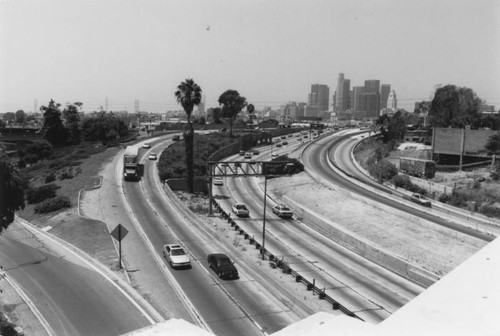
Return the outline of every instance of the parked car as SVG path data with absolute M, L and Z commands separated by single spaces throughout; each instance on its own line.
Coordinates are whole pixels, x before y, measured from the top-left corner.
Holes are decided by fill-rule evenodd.
M 253 158 L 252 157 L 252 153 L 251 152 L 247 152 L 244 154 L 244 158 L 247 159 Z
M 221 186 L 223 185 L 223 181 L 222 177 L 217 176 L 213 178 L 213 185 Z
M 150 153 L 148 157 L 150 161 L 151 160 L 157 160 L 157 154 L 153 152 L 151 153 Z
M 421 205 L 431 207 L 431 202 L 424 196 L 420 194 L 416 193 L 414 193 L 413 195 L 412 193 L 411 200 L 414 202 Z
M 146 148 L 151 148 L 151 147 L 150 143 L 147 142 L 143 144 L 142 147 L 148 149 Z
M 178 244 L 166 244 L 163 248 L 163 256 L 172 268 L 180 268 L 182 267 L 191 268 L 191 265 L 189 257 L 183 248 L 183 247 Z
M 180 136 L 178 135 L 174 135 L 172 138 L 173 141 L 180 141 Z
M 233 262 L 227 255 L 220 253 L 213 253 L 208 255 L 208 266 L 216 273 L 219 278 L 224 279 L 238 279 L 239 277 L 238 271 Z
M 249 215 L 249 211 L 247 207 L 244 204 L 240 203 L 235 203 L 234 205 L 233 203 L 232 209 L 233 213 L 234 213 L 239 217 L 248 217 Z
M 286 206 L 282 204 L 278 204 L 272 208 L 272 211 L 281 218 L 292 218 L 293 214 L 291 210 Z

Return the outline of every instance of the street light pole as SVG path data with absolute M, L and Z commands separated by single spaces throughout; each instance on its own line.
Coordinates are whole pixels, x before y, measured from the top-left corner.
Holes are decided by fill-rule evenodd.
M 262 241 L 262 245 L 261 252 L 262 260 L 265 260 L 265 253 L 264 255 L 265 248 L 265 244 L 266 218 L 266 214 L 267 186 L 267 175 L 264 175 L 264 193 L 263 220 L 263 224 Z

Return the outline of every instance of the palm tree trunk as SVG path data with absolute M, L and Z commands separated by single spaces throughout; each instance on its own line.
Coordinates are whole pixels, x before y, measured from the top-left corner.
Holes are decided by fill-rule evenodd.
M 187 190 L 190 194 L 194 192 L 194 187 L 193 174 L 194 176 L 193 167 L 193 151 L 194 133 L 193 124 L 189 121 L 185 128 L 183 136 L 184 136 L 185 142 L 186 163 L 187 173 Z

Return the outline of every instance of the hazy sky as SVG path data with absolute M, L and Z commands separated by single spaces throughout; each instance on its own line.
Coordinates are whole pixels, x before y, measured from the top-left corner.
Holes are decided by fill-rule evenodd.
M 187 78 L 193 78 L 202 88 L 208 107 L 216 106 L 218 98 L 226 89 L 235 89 L 258 109 L 266 105 L 276 107 L 290 101 L 306 102 L 312 83 L 327 84 L 333 95 L 340 71 L 351 80 L 351 86 L 363 85 L 365 79 L 378 79 L 396 91 L 400 107 L 413 111 L 414 101 L 428 99 L 438 84 L 452 84 L 469 87 L 490 104 L 500 107 L 500 0 L 177 0 L 2 0 L 0 4 L 0 113 L 21 109 L 33 111 L 36 98 L 39 107 L 47 104 L 51 98 L 60 103 L 82 101 L 84 110 L 91 111 L 105 105 L 107 99 L 109 109 L 134 111 L 134 100 L 140 99 L 140 110 L 156 112 L 182 108 L 175 101 L 174 92 L 178 84 Z

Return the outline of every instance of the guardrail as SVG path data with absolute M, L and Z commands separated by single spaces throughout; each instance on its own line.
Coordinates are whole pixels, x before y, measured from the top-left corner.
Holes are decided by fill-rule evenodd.
M 283 259 L 278 258 L 268 250 L 262 247 L 261 243 L 256 240 L 254 236 L 251 236 L 242 229 L 235 220 L 231 218 L 231 215 L 224 210 L 218 203 L 216 200 L 212 199 L 212 204 L 216 211 L 220 213 L 221 217 L 225 219 L 231 227 L 241 235 L 252 245 L 262 253 L 267 256 L 269 261 L 271 261 L 271 267 L 280 268 L 284 274 L 289 274 L 294 277 L 296 282 L 300 282 L 304 284 L 309 292 L 311 290 L 313 297 L 316 293 L 319 299 L 329 302 L 334 310 L 339 310 L 347 315 L 364 321 L 364 320 L 351 311 L 326 293 L 326 288 L 321 289 L 317 287 L 314 280 L 310 281 L 296 271 L 291 268 Z

